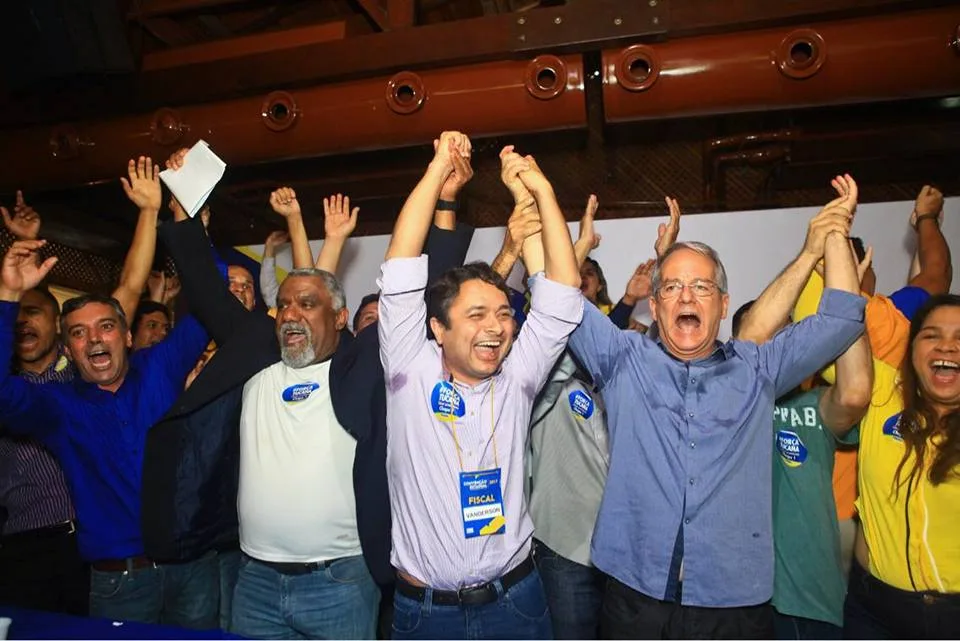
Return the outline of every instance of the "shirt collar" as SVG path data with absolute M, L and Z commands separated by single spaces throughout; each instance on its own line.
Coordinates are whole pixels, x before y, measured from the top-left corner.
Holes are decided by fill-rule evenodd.
M 707 357 L 690 361 L 684 361 L 671 354 L 658 333 L 656 341 L 659 346 L 669 357 L 678 362 L 683 362 L 689 365 L 701 365 L 708 366 L 717 364 L 728 359 L 732 353 L 732 347 L 731 343 L 723 343 L 715 339 L 713 351 Z

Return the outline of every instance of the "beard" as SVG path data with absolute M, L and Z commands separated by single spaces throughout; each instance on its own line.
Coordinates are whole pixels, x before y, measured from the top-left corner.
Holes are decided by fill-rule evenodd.
M 312 365 L 316 360 L 316 354 L 313 344 L 313 335 L 309 326 L 293 322 L 285 322 L 277 330 L 278 341 L 280 345 L 282 361 L 289 367 L 297 369 Z M 292 331 L 302 333 L 305 339 L 300 345 L 289 346 L 285 344 L 284 335 Z

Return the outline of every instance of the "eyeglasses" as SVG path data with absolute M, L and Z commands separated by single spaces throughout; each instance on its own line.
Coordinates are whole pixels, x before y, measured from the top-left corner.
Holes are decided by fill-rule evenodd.
M 715 295 L 719 289 L 718 285 L 712 281 L 703 279 L 697 279 L 689 283 L 685 283 L 679 280 L 671 280 L 663 282 L 657 291 L 659 297 L 664 300 L 672 300 L 678 298 L 685 287 L 690 289 L 692 294 L 699 299 L 704 299 L 709 298 Z

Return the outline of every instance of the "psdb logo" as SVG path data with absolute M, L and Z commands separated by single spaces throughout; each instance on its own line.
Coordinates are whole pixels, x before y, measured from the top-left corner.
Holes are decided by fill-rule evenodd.
M 438 419 L 445 422 L 451 422 L 463 417 L 465 413 L 465 404 L 462 398 L 453 385 L 443 380 L 434 387 L 431 396 L 431 407 L 433 412 Z
M 569 394 L 568 399 L 571 410 L 577 418 L 585 419 L 589 419 L 592 415 L 594 411 L 594 403 L 589 395 L 580 390 L 575 390 Z
M 316 390 L 321 386 L 315 382 L 310 382 L 293 385 L 283 390 L 282 395 L 282 399 L 288 403 L 296 403 L 307 399 Z
M 808 456 L 808 451 L 805 445 L 797 434 L 791 431 L 785 430 L 779 430 L 776 436 L 777 448 L 784 463 L 789 467 L 800 467 L 806 460 Z
M 900 420 L 902 416 L 902 412 L 892 416 L 885 421 L 882 429 L 882 433 L 887 436 L 891 437 L 898 441 L 902 442 L 902 435 L 899 428 Z

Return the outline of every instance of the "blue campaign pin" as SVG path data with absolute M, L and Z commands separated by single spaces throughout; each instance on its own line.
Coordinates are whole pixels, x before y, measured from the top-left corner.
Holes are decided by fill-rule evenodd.
M 451 422 L 463 417 L 465 414 L 465 403 L 463 399 L 451 383 L 445 381 L 441 381 L 434 386 L 431 396 L 431 407 L 434 414 L 440 421 Z
M 290 386 L 283 390 L 281 396 L 283 401 L 287 403 L 297 403 L 307 399 L 316 390 L 320 387 L 319 383 L 313 382 L 301 383 Z
M 595 406 L 593 399 L 587 394 L 579 389 L 569 393 L 568 400 L 571 410 L 576 417 L 582 419 L 589 419 L 593 414 Z
M 891 437 L 896 440 L 902 442 L 902 435 L 899 428 L 900 420 L 902 416 L 902 412 L 892 416 L 885 421 L 882 429 L 882 433 L 887 436 Z
M 776 445 L 781 458 L 788 467 L 800 467 L 806 460 L 808 456 L 808 450 L 798 435 L 794 432 L 786 430 L 779 430 L 776 436 Z

